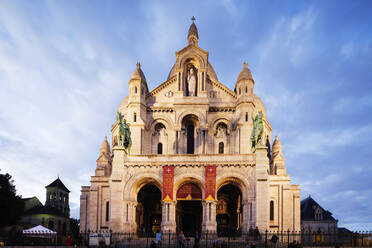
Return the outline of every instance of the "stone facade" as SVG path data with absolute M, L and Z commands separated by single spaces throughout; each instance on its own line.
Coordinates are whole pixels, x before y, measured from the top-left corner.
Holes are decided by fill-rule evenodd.
M 117 232 L 140 232 L 144 224 L 145 200 L 141 196 L 146 185 L 152 185 L 162 192 L 164 188 L 163 181 L 164 166 L 174 166 L 173 192 L 165 199 L 163 194 L 159 212 L 152 206 L 151 219 L 152 232 L 160 219 L 160 230 L 175 232 L 187 227 L 187 221 L 193 221 L 191 225 L 201 222 L 197 230 L 215 232 L 227 227 L 246 233 L 249 228 L 257 226 L 261 230 L 287 230 L 300 231 L 300 204 L 299 185 L 290 185 L 290 178 L 286 171 L 280 143 L 277 137 L 270 153 L 271 128 L 263 102 L 254 92 L 254 81 L 247 63 L 243 63 L 243 68 L 238 77 L 234 92 L 220 82 L 208 58 L 208 52 L 198 46 L 198 32 L 196 26 L 193 22 L 188 32 L 188 45 L 176 53 L 176 60 L 166 81 L 150 92 L 139 62 L 129 82 L 129 94 L 120 104 L 118 110 L 130 125 L 132 144 L 130 151 L 118 145 L 118 120 L 111 126 L 111 148 L 106 138 L 102 143 L 95 173 L 91 178 L 91 185 L 81 187 L 80 231 L 108 229 Z M 263 114 L 263 141 L 253 149 L 251 145 L 252 120 L 260 110 Z M 206 166 L 216 166 L 215 184 L 215 196 L 206 195 Z M 197 209 L 200 203 L 200 215 L 188 215 L 198 220 L 182 220 L 181 215 L 185 216 L 190 204 L 196 205 L 189 208 Z M 197 195 L 199 189 L 202 196 L 194 196 L 190 193 L 186 198 L 182 198 L 179 189 L 185 185 Z M 148 190 L 155 197 L 157 190 Z M 188 200 L 193 203 L 182 203 Z

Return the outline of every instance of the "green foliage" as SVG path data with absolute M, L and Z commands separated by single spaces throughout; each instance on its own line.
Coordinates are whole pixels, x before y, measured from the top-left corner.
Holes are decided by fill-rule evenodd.
M 24 207 L 24 203 L 20 196 L 17 196 L 15 186 L 13 183 L 12 177 L 8 174 L 0 174 L 0 210 L 1 208 L 0 215 L 0 227 L 8 226 L 16 224 L 19 219 L 23 213 Z

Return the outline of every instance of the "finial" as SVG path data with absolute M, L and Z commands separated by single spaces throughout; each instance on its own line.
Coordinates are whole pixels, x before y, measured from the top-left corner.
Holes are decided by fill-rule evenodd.
M 107 141 L 107 135 L 105 135 L 105 141 Z
M 243 63 L 243 68 L 249 69 L 248 68 L 248 63 L 246 62 Z
M 140 62 L 138 62 L 136 63 L 137 69 L 140 69 L 141 65 L 140 66 Z
M 193 15 L 191 19 L 194 24 L 195 19 L 196 20 L 194 16 Z

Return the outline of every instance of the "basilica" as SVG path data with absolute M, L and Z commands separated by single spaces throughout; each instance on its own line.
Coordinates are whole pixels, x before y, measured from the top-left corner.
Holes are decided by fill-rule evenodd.
M 90 186 L 82 186 L 80 201 L 80 231 L 105 230 L 137 234 L 154 233 L 159 230 L 165 232 L 183 232 L 187 235 L 193 235 L 207 231 L 222 236 L 232 232 L 241 235 L 256 227 L 261 231 L 300 231 L 300 186 L 290 184 L 290 177 L 286 172 L 285 161 L 279 139 L 271 135 L 272 130 L 264 104 L 254 90 L 255 83 L 247 63 L 243 63 L 242 69 L 237 78 L 233 91 L 219 81 L 217 75 L 208 59 L 209 53 L 198 46 L 199 35 L 194 20 L 187 34 L 187 45 L 175 53 L 175 61 L 166 80 L 154 89 L 150 90 L 139 62 L 128 83 L 128 94 L 118 106 L 115 120 L 111 127 L 111 137 L 110 142 L 105 138 L 101 145 L 95 171 L 95 175 L 91 177 Z

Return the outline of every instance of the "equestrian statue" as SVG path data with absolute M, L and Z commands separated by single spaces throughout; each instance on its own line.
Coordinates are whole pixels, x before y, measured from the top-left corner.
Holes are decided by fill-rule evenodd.
M 130 128 L 129 125 L 123 117 L 123 115 L 119 112 L 117 112 L 116 119 L 118 122 L 118 134 L 117 136 L 118 146 L 123 146 L 129 154 L 132 145 Z
M 253 122 L 253 127 L 251 137 L 251 143 L 252 151 L 256 151 L 255 150 L 258 145 L 262 145 L 262 140 L 264 128 L 263 125 L 263 115 L 262 111 L 259 111 L 255 118 L 252 118 Z

